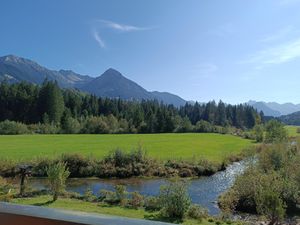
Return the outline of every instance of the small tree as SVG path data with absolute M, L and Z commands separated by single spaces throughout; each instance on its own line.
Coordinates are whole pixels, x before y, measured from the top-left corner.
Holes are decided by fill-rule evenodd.
M 115 187 L 116 193 L 115 191 L 116 197 L 116 201 L 120 203 L 120 205 L 125 205 L 126 201 L 126 194 L 127 196 L 126 187 L 123 185 L 116 185 Z
M 255 125 L 253 129 L 254 134 L 256 142 L 263 142 L 264 136 L 264 129 L 262 125 Z
M 59 194 L 64 190 L 65 186 L 66 179 L 69 177 L 70 173 L 66 167 L 66 163 L 58 162 L 58 163 L 50 165 L 46 170 L 50 186 L 50 188 L 53 194 L 53 201 L 56 201 L 58 197 Z
M 266 125 L 266 131 L 265 142 L 268 143 L 277 143 L 286 141 L 288 137 L 287 132 L 282 123 L 276 120 L 270 120 Z
M 182 181 L 177 181 L 175 182 L 171 182 L 167 185 L 161 187 L 159 195 L 159 201 L 162 208 L 162 211 L 165 215 L 166 216 L 170 218 L 175 218 L 182 219 L 189 208 L 191 204 L 191 200 L 189 194 L 188 196 L 187 187 L 187 183 Z
M 270 221 L 270 225 L 276 224 L 281 220 L 284 218 L 285 212 L 285 205 L 282 199 L 281 198 L 279 193 L 271 188 L 264 187 L 259 190 L 256 194 L 255 199 L 256 205 L 256 209 L 258 213 L 266 216 Z

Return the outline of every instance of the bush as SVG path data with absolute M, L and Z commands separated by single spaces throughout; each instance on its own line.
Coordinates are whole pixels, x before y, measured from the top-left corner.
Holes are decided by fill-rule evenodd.
M 12 177 L 16 175 L 18 171 L 17 170 L 16 166 L 17 166 L 15 161 L 6 159 L 1 159 L 0 162 L 0 176 L 7 177 Z
M 213 125 L 210 125 L 212 124 L 207 121 L 201 120 L 197 122 L 195 127 L 195 131 L 198 132 L 205 133 L 209 133 L 214 132 L 214 130 Z
M 6 180 L 0 176 L 0 201 L 8 202 L 12 199 L 12 195 L 11 191 L 13 187 L 11 186 L 13 185 L 8 184 Z
M 54 164 L 53 164 L 48 167 L 46 169 L 48 177 L 50 188 L 53 194 L 53 201 L 56 201 L 58 197 L 59 194 L 64 191 L 65 185 L 66 180 L 70 174 L 70 173 L 66 167 L 66 164 L 61 162 L 59 162 Z
M 145 198 L 144 203 L 145 210 L 150 211 L 157 211 L 161 210 L 161 205 L 160 207 L 159 199 L 158 197 L 150 196 Z
M 25 124 L 13 121 L 6 120 L 2 122 L 0 122 L 0 134 L 5 135 L 25 134 L 29 133 L 29 131 L 26 125 Z
M 157 167 L 153 165 L 154 161 L 147 157 L 146 153 L 140 145 L 136 150 L 132 150 L 131 152 L 127 153 L 121 150 L 122 149 L 117 149 L 112 152 L 101 161 L 97 170 L 99 177 L 115 177 L 124 178 L 134 176 L 148 175 L 152 173 L 151 171 Z
M 45 124 L 40 123 L 36 124 L 32 124 L 28 125 L 28 129 L 29 129 L 31 133 L 42 134 L 55 134 L 59 133 L 60 129 L 60 127 L 56 125 L 51 123 L 52 124 L 47 123 Z
M 83 176 L 82 172 L 84 169 L 85 168 L 89 166 L 90 164 L 89 160 L 85 157 L 79 154 L 63 154 L 62 157 L 61 161 L 65 163 L 70 173 L 70 177 L 81 177 Z
M 204 208 L 199 205 L 194 204 L 190 206 L 187 212 L 187 216 L 190 218 L 200 220 L 200 222 L 203 218 L 204 219 L 208 217 L 208 213 L 207 209 Z
M 119 201 L 120 205 L 123 205 L 124 206 L 126 202 L 126 195 L 127 197 L 126 187 L 123 185 L 116 185 L 115 187 L 116 199 L 118 203 Z
M 92 134 L 99 134 L 110 133 L 110 129 L 108 124 L 104 116 L 97 117 L 93 116 L 88 118 L 87 117 L 86 121 L 85 121 L 81 132 L 83 133 Z
M 263 125 L 255 125 L 253 129 L 254 134 L 256 142 L 263 142 L 264 136 L 264 129 Z
M 93 202 L 97 200 L 97 197 L 93 194 L 92 190 L 88 188 L 85 192 L 82 198 L 84 201 Z
M 51 159 L 48 158 L 50 157 L 38 157 L 32 160 L 33 169 L 32 170 L 32 176 L 42 177 L 43 176 L 47 176 L 47 168 L 54 163 L 55 163 L 55 160 Z
M 270 120 L 266 125 L 266 129 L 265 142 L 268 143 L 277 143 L 284 142 L 287 140 L 288 136 L 287 131 L 282 123 L 276 120 Z
M 119 203 L 119 202 L 116 197 L 116 193 L 112 191 L 104 190 L 100 190 L 100 195 L 98 199 L 100 201 L 102 201 L 107 203 L 111 205 L 114 205 Z
M 159 195 L 159 203 L 161 204 L 162 210 L 162 214 L 167 217 L 170 218 L 175 218 L 182 219 L 190 206 L 191 202 L 190 198 L 187 191 L 187 185 L 185 182 L 181 181 L 177 181 L 161 187 Z
M 144 196 L 140 194 L 137 192 L 133 192 L 132 194 L 131 192 L 131 197 L 128 201 L 128 205 L 133 208 L 136 209 L 143 206 L 144 204 Z
M 77 119 L 70 117 L 66 118 L 66 119 L 62 125 L 63 133 L 70 134 L 75 134 L 80 132 L 81 128 L 81 126 Z

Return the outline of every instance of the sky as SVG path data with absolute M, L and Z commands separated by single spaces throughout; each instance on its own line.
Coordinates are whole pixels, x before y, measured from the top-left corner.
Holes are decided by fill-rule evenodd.
M 95 0 L 84 1 L 74 0 L 1 0 L 0 5 L 0 56 L 12 54 L 31 59 L 53 70 L 69 69 L 81 74 L 99 76 L 108 68 L 115 68 L 128 78 L 136 82 L 148 90 L 167 91 L 178 95 L 185 99 L 203 102 L 220 99 L 228 103 L 241 103 L 251 100 L 300 103 L 300 0 L 186 0 L 144 0 L 111 0 L 107 1 Z

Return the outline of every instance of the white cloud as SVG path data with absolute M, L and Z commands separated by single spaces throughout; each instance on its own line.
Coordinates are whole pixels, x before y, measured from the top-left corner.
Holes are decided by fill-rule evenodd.
M 105 44 L 100 35 L 98 31 L 94 30 L 93 29 L 92 34 L 93 36 L 96 41 L 101 48 L 105 48 Z
M 153 29 L 154 28 L 146 27 L 139 27 L 131 25 L 121 24 L 111 21 L 105 20 L 99 19 L 101 20 L 95 20 L 93 21 L 92 34 L 93 37 L 101 48 L 105 48 L 106 47 L 105 43 L 100 35 L 99 30 L 104 32 L 104 29 L 107 28 L 111 30 L 113 30 L 121 32 L 127 32 L 140 31 Z M 100 26 L 99 24 L 100 22 Z
M 111 21 L 105 20 L 96 20 L 99 22 L 103 24 L 104 26 L 114 30 L 125 32 L 137 31 L 148 30 L 152 28 L 146 27 L 139 27 L 131 25 L 122 24 Z
M 271 47 L 262 50 L 251 56 L 250 58 L 246 60 L 241 62 L 242 63 L 252 63 L 257 64 L 256 68 L 260 69 L 267 65 L 282 64 L 296 59 L 300 57 L 300 38 L 298 38 L 291 41 Z

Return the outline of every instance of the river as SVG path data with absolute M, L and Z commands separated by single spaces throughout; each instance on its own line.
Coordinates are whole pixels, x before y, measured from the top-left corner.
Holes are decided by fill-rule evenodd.
M 218 172 L 211 176 L 192 179 L 189 180 L 189 186 L 188 190 L 193 203 L 196 203 L 206 207 L 211 215 L 216 215 L 220 213 L 217 203 L 218 197 L 232 185 L 238 175 L 240 175 L 245 170 L 247 163 L 246 159 L 240 162 L 236 162 L 228 166 L 226 170 Z M 121 184 L 126 185 L 127 191 L 131 192 L 136 191 L 144 195 L 158 195 L 160 186 L 166 184 L 169 180 L 165 178 L 158 178 L 148 179 L 140 178 L 118 179 L 108 179 L 86 178 L 73 178 L 67 180 L 66 190 L 76 192 L 83 194 L 87 189 L 91 189 L 95 195 L 99 195 L 99 191 L 102 189 L 113 190 L 115 184 Z M 38 189 L 42 189 L 46 188 L 46 179 L 40 178 L 31 178 L 28 184 L 33 188 Z

